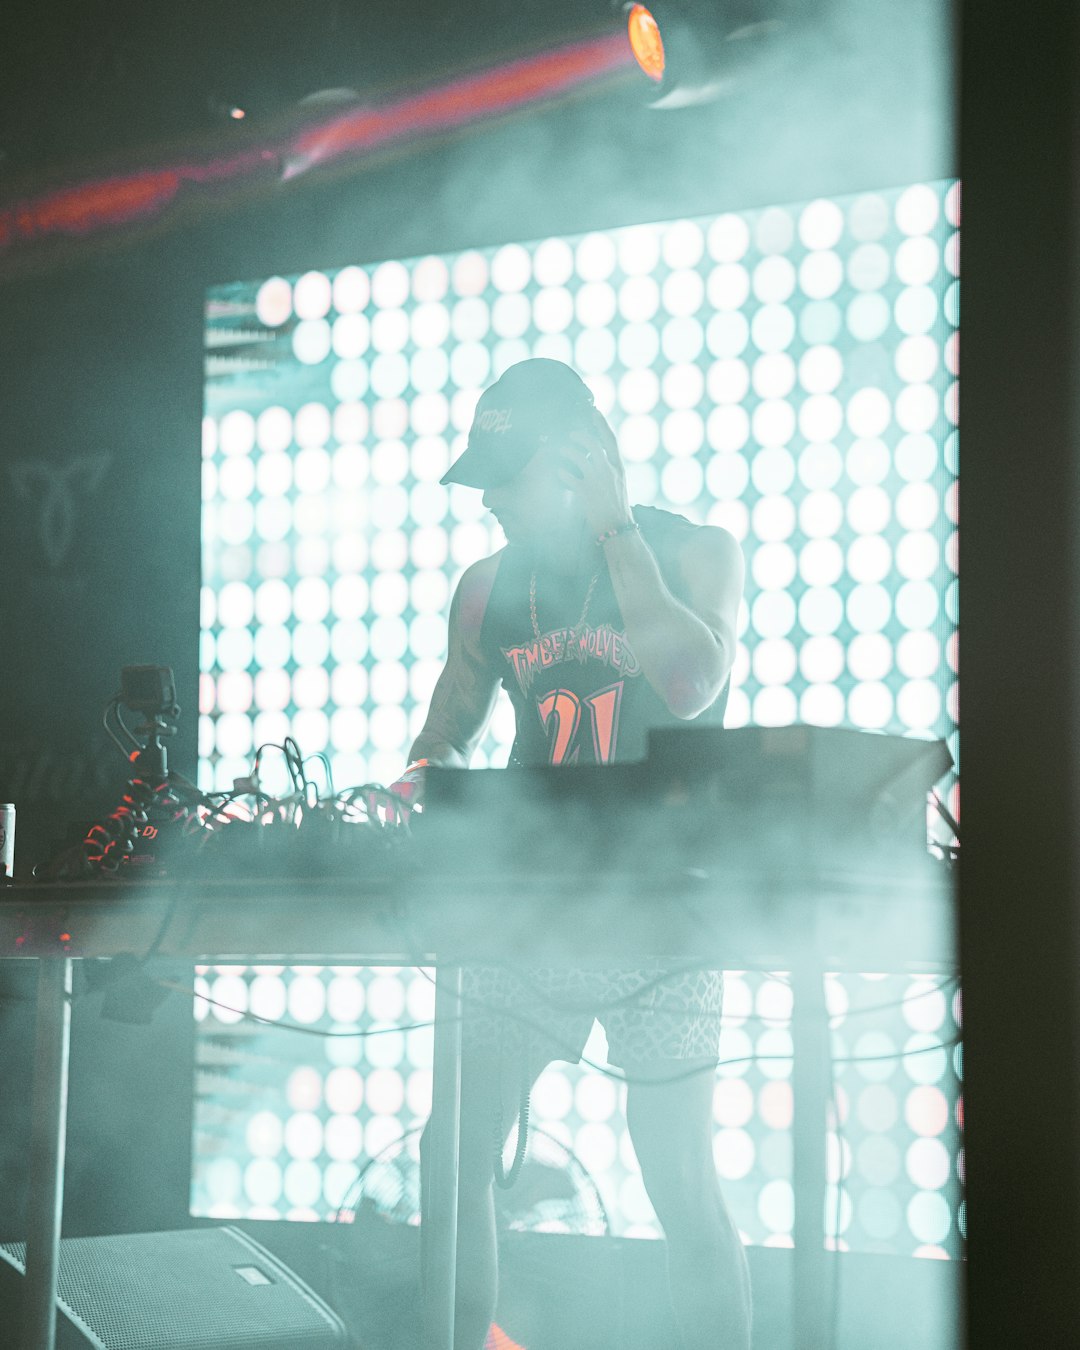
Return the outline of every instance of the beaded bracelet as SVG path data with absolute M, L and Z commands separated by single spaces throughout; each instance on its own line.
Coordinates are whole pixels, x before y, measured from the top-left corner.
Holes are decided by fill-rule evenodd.
M 639 527 L 636 521 L 631 520 L 623 525 L 606 530 L 597 536 L 596 543 L 598 546 L 602 546 L 611 539 L 633 531 L 638 531 Z

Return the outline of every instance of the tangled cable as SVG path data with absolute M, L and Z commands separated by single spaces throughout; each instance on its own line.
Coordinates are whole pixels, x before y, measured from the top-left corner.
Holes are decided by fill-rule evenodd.
M 181 824 L 191 814 L 167 780 L 156 785 L 134 775 L 128 782 L 120 802 L 108 816 L 90 826 L 82 840 L 66 849 L 45 864 L 34 867 L 33 876 L 38 880 L 68 881 L 115 875 L 119 868 L 134 855 L 137 841 L 150 824 L 151 814 L 159 814 Z

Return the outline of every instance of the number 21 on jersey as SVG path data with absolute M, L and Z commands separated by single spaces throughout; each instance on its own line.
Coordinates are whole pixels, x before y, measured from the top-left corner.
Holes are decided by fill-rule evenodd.
M 587 716 L 591 733 L 595 764 L 608 764 L 613 762 L 616 750 L 623 681 L 618 682 L 583 697 L 569 689 L 557 688 L 537 699 L 537 709 L 548 738 L 549 763 L 553 765 L 577 764 L 581 749 L 580 736 L 585 733 L 582 727 L 583 719 Z

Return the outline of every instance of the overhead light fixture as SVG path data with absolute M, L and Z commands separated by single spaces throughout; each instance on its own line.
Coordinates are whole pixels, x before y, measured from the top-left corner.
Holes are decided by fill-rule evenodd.
M 780 14 L 784 0 L 654 0 L 648 5 L 627 0 L 615 0 L 625 18 L 629 43 L 638 66 L 650 84 L 644 88 L 647 101 L 655 108 L 676 108 L 709 101 L 733 90 L 750 72 L 787 24 Z

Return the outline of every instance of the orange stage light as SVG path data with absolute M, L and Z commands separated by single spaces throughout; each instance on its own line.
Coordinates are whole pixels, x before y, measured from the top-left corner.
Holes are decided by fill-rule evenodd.
M 643 4 L 635 3 L 630 6 L 627 16 L 627 28 L 632 51 L 641 70 L 651 79 L 658 83 L 662 82 L 665 69 L 665 59 L 664 46 L 658 23 L 650 10 Z

